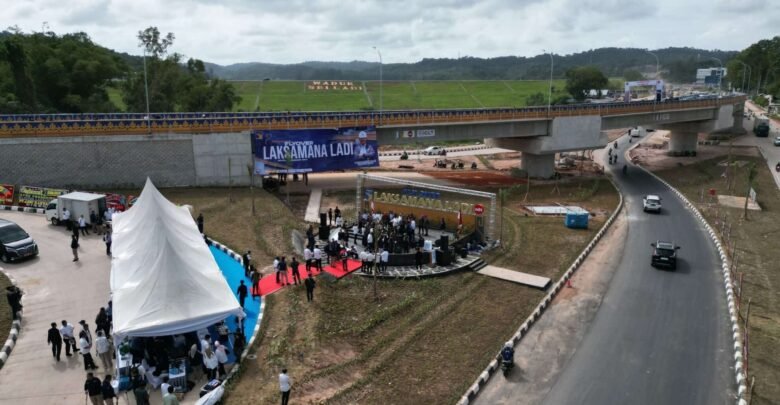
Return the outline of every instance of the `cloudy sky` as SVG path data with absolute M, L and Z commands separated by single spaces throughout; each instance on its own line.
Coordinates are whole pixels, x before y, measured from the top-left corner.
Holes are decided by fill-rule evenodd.
M 780 9 L 774 0 L 420 0 L 364 1 L 327 0 L 1 0 L 0 27 L 16 26 L 26 32 L 41 31 L 45 24 L 57 34 L 84 30 L 96 43 L 121 51 L 140 55 L 136 33 L 148 26 L 157 26 L 162 33 L 173 32 L 176 37 L 173 50 L 184 55 L 220 64 L 256 61 L 274 63 L 293 63 L 315 60 L 329 61 L 376 60 L 375 45 L 380 49 L 385 62 L 412 62 L 428 57 L 535 55 L 545 49 L 564 54 L 611 46 L 655 49 L 671 46 L 688 46 L 709 49 L 740 50 L 758 40 L 780 34 Z

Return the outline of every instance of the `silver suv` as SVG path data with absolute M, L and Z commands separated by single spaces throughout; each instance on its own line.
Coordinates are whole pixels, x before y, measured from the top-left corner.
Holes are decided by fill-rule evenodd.
M 646 195 L 643 199 L 643 208 L 644 212 L 652 212 L 661 213 L 661 198 L 656 195 Z

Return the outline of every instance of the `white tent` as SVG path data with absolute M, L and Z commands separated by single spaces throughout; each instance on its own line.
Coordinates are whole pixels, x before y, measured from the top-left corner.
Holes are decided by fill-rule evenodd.
M 113 303 L 113 320 L 114 334 L 120 339 L 126 336 L 146 337 L 161 336 L 194 331 L 216 323 L 232 315 L 240 315 L 242 310 L 226 281 L 187 208 L 174 205 L 155 188 L 149 179 L 135 205 L 125 212 L 113 216 L 113 257 L 110 281 Z

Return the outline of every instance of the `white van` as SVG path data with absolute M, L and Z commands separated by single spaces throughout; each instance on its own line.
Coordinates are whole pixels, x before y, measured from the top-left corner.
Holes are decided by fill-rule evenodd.
M 70 217 L 71 221 L 77 221 L 79 216 L 83 215 L 88 224 L 89 222 L 90 214 L 93 210 L 98 216 L 102 216 L 106 209 L 106 202 L 105 195 L 82 192 L 74 192 L 61 195 L 56 199 L 50 201 L 45 211 L 46 220 L 55 226 L 62 223 L 62 215 L 63 209 L 67 208 L 70 213 Z

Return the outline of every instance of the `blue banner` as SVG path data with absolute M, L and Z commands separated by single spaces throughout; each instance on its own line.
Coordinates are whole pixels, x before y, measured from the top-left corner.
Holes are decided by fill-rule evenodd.
M 356 128 L 320 129 L 286 130 L 265 130 L 252 132 L 253 151 L 255 163 L 255 173 L 262 175 L 273 173 L 304 173 L 375 167 L 379 165 L 377 149 L 377 135 L 374 127 L 360 127 Z

